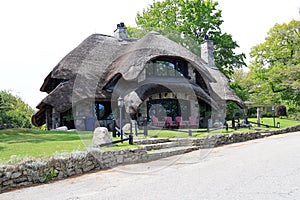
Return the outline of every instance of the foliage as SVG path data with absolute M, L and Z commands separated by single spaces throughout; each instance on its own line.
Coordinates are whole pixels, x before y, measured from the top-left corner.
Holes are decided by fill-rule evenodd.
M 233 117 L 238 118 L 236 117 L 241 117 L 242 115 L 242 113 L 240 109 L 236 103 L 232 101 L 228 101 L 226 104 L 226 119 L 231 119 Z
M 249 86 L 249 91 L 252 101 L 260 102 L 268 104 L 274 104 L 276 105 L 283 104 L 287 106 L 288 110 L 295 112 L 299 111 L 300 101 L 300 45 L 300 21 L 293 20 L 289 23 L 277 24 L 268 31 L 265 42 L 253 47 L 250 54 L 253 60 L 250 67 L 250 71 L 248 75 L 251 84 Z
M 241 69 L 237 70 L 235 70 L 231 78 L 230 86 L 231 90 L 232 88 L 236 94 L 242 101 L 246 101 L 250 99 L 249 89 L 251 85 L 251 80 L 249 80 L 249 79 L 246 72 Z
M 32 126 L 31 123 L 31 117 L 34 111 L 33 110 L 30 106 L 23 102 L 21 98 L 15 96 L 9 92 L 5 91 L 0 91 L 0 127 L 1 125 L 5 127 L 11 123 L 14 127 L 18 127 L 29 128 Z
M 160 33 L 163 29 L 166 32 L 178 32 L 178 34 L 170 34 L 168 35 L 174 38 L 171 38 L 189 49 L 195 50 L 200 48 L 194 48 L 195 46 L 199 46 L 205 39 L 207 37 L 214 42 L 215 46 L 215 54 L 214 52 L 216 66 L 228 76 L 230 76 L 233 72 L 234 68 L 240 68 L 246 65 L 244 61 L 246 55 L 242 54 L 237 54 L 233 51 L 240 46 L 233 40 L 231 35 L 227 33 L 223 33 L 221 30 L 221 26 L 223 22 L 221 14 L 221 10 L 217 9 L 218 3 L 211 0 L 165 0 L 156 2 L 155 2 L 142 12 L 137 14 L 136 22 L 139 27 L 132 27 L 128 28 L 130 36 L 141 37 L 150 29 L 158 30 Z M 187 38 L 191 38 L 193 40 L 187 40 Z
M 287 115 L 286 106 L 282 105 L 280 105 L 276 107 L 275 114 L 277 117 L 283 116 L 287 116 L 285 117 L 289 116 Z
M 55 170 L 53 169 L 48 169 L 50 170 L 46 173 L 44 175 L 45 182 L 49 182 L 51 180 L 55 177 L 57 176 L 58 172 L 55 168 Z

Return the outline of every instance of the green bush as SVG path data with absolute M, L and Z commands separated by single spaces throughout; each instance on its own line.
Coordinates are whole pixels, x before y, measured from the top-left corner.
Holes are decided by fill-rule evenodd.
M 33 110 L 30 106 L 23 102 L 21 98 L 15 96 L 9 92 L 5 91 L 0 91 L 0 129 L 7 128 L 17 127 L 18 128 L 31 128 L 32 126 L 31 121 L 31 117 L 34 111 Z

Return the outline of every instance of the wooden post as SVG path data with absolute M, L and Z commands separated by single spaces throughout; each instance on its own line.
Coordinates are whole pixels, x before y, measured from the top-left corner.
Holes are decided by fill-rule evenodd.
M 116 135 L 116 123 L 114 119 L 113 121 L 113 136 L 115 139 Z

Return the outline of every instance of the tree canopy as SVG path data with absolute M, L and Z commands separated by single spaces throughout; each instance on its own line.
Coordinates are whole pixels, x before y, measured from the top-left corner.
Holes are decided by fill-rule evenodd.
M 239 47 L 236 41 L 235 42 L 230 34 L 222 32 L 220 27 L 223 22 L 221 14 L 221 10 L 217 9 L 218 2 L 211 0 L 165 0 L 163 1 L 155 2 L 142 12 L 137 14 L 136 21 L 138 27 L 129 27 L 129 33 L 134 37 L 140 37 L 144 34 L 140 30 L 156 30 L 164 32 L 173 31 L 179 34 L 175 37 L 171 38 L 180 43 L 184 46 L 190 49 L 199 49 L 199 45 L 207 38 L 213 41 L 215 46 L 215 63 L 218 68 L 228 76 L 232 76 L 234 68 L 240 68 L 247 65 L 244 63 L 245 55 L 235 53 L 234 50 Z M 186 38 L 191 38 L 193 42 L 187 42 Z M 198 48 L 192 48 L 195 44 Z
M 282 104 L 286 105 L 290 111 L 296 111 L 300 105 L 300 21 L 293 20 L 289 23 L 277 24 L 270 29 L 264 42 L 258 45 L 253 47 L 250 54 L 252 59 L 249 72 L 247 75 L 247 83 L 244 83 L 244 87 L 248 89 L 252 101 L 254 101 L 277 105 Z
M 5 91 L 0 91 L 0 127 L 5 127 L 11 124 L 15 127 L 26 128 L 28 128 L 32 127 L 31 122 L 31 117 L 33 113 L 33 109 L 28 105 L 22 101 L 22 99 L 18 97 L 13 95 L 9 92 Z

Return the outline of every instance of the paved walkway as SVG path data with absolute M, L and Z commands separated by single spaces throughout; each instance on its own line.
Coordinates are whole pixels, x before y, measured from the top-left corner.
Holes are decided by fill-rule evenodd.
M 51 183 L 0 194 L 0 200 L 25 199 L 57 199 L 70 200 L 117 199 L 223 199 L 300 199 L 300 132 L 275 136 L 206 150 L 200 150 L 179 156 L 175 156 L 151 162 L 124 166 L 120 166 L 110 170 L 102 171 Z

